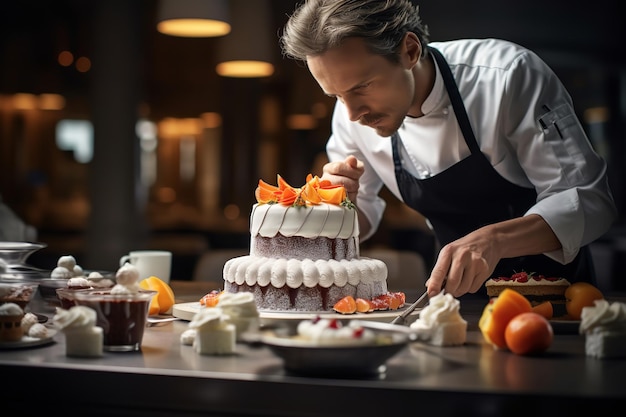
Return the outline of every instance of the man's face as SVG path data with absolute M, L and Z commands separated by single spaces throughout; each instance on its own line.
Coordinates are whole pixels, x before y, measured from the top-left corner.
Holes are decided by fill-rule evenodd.
M 310 72 L 327 95 L 338 98 L 347 108 L 351 120 L 375 129 L 378 135 L 385 137 L 391 136 L 401 125 L 413 102 L 415 94 L 414 79 L 410 67 L 402 63 L 393 63 L 384 57 L 370 53 L 361 38 L 352 38 L 347 40 L 339 47 L 332 49 L 321 55 L 309 57 L 307 61 Z

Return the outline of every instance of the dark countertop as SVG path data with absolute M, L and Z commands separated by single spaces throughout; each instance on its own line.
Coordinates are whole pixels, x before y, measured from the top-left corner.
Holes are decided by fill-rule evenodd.
M 229 356 L 202 356 L 180 343 L 180 335 L 187 327 L 187 322 L 179 321 L 146 329 L 141 353 L 105 353 L 102 358 L 90 359 L 69 358 L 65 354 L 64 336 L 57 333 L 52 344 L 38 347 L 0 351 L 0 373 L 4 381 L 31 381 L 26 383 L 5 383 L 2 392 L 2 409 L 40 411 L 56 410 L 65 414 L 84 413 L 94 416 L 117 414 L 139 416 L 245 416 L 389 416 L 404 413 L 423 415 L 503 416 L 512 415 L 553 416 L 593 409 L 595 415 L 616 406 L 626 406 L 626 360 L 600 360 L 584 356 L 584 337 L 571 331 L 571 326 L 563 328 L 567 334 L 562 334 L 559 327 L 553 344 L 543 356 L 524 357 L 497 350 L 486 344 L 476 327 L 477 307 L 471 306 L 475 312 L 466 312 L 470 327 L 467 344 L 459 347 L 437 347 L 415 342 L 389 361 L 385 373 L 376 378 L 310 377 L 295 375 L 284 370 L 281 359 L 273 355 L 268 348 L 238 344 L 236 354 Z M 186 301 L 197 299 L 189 283 L 175 289 Z

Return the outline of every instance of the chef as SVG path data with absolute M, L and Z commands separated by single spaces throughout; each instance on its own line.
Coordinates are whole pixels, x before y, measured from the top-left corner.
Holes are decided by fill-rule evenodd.
M 419 8 L 407 0 L 307 0 L 291 15 L 280 37 L 284 55 L 304 62 L 325 94 L 337 99 L 332 120 L 332 133 L 326 148 L 330 163 L 325 164 L 322 177 L 344 185 L 359 211 L 361 240 L 373 236 L 382 218 L 386 202 L 378 195 L 383 185 L 406 204 L 425 216 L 442 247 L 427 283 L 429 295 L 439 293 L 445 280 L 446 291 L 457 297 L 470 293 L 484 293 L 484 281 L 493 276 L 508 276 L 521 271 L 594 282 L 594 268 L 587 245 L 605 233 L 618 216 L 607 181 L 605 161 L 594 151 L 574 112 L 570 96 L 552 70 L 533 52 L 510 42 L 493 39 L 473 39 L 429 43 L 429 32 L 419 16 Z

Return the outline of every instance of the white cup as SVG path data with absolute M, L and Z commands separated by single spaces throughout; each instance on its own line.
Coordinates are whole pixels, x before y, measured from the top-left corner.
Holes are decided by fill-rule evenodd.
M 153 276 L 160 278 L 164 282 L 169 283 L 171 271 L 172 253 L 168 251 L 152 250 L 139 250 L 135 251 L 132 251 L 120 258 L 120 267 L 128 262 L 135 266 L 139 270 L 140 280 Z

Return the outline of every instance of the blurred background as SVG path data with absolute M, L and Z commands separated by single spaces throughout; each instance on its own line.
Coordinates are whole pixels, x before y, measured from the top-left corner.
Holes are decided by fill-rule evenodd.
M 37 231 L 37 240 L 49 245 L 29 258 L 33 265 L 51 269 L 60 255 L 71 254 L 88 269 L 116 270 L 119 257 L 133 249 L 156 248 L 174 252 L 172 279 L 190 279 L 199 256 L 211 251 L 226 250 L 246 252 L 249 244 L 248 219 L 258 178 L 274 184 L 278 173 L 294 186 L 302 186 L 308 173 L 321 174 L 333 100 L 324 96 L 304 66 L 281 56 L 277 36 L 297 2 L 292 0 L 161 0 L 24 0 L 0 3 L 0 55 L 0 195 L 4 203 Z M 614 229 L 592 246 L 602 278 L 623 289 L 623 272 L 626 267 L 625 199 L 626 127 L 626 16 L 619 0 L 597 0 L 588 5 L 565 0 L 509 2 L 493 0 L 426 0 L 417 2 L 434 41 L 462 38 L 500 37 L 533 49 L 551 66 L 572 94 L 576 111 L 597 151 L 608 161 L 611 185 L 621 216 Z M 390 203 L 379 233 L 363 244 L 363 248 L 389 248 L 419 252 L 430 266 L 437 248 L 420 215 L 407 210 L 385 191 Z M 166 13 L 182 15 L 181 6 L 191 13 L 226 12 L 231 27 L 228 35 L 195 37 L 164 34 L 156 28 Z M 220 64 L 233 60 L 262 60 L 262 75 L 228 75 Z

